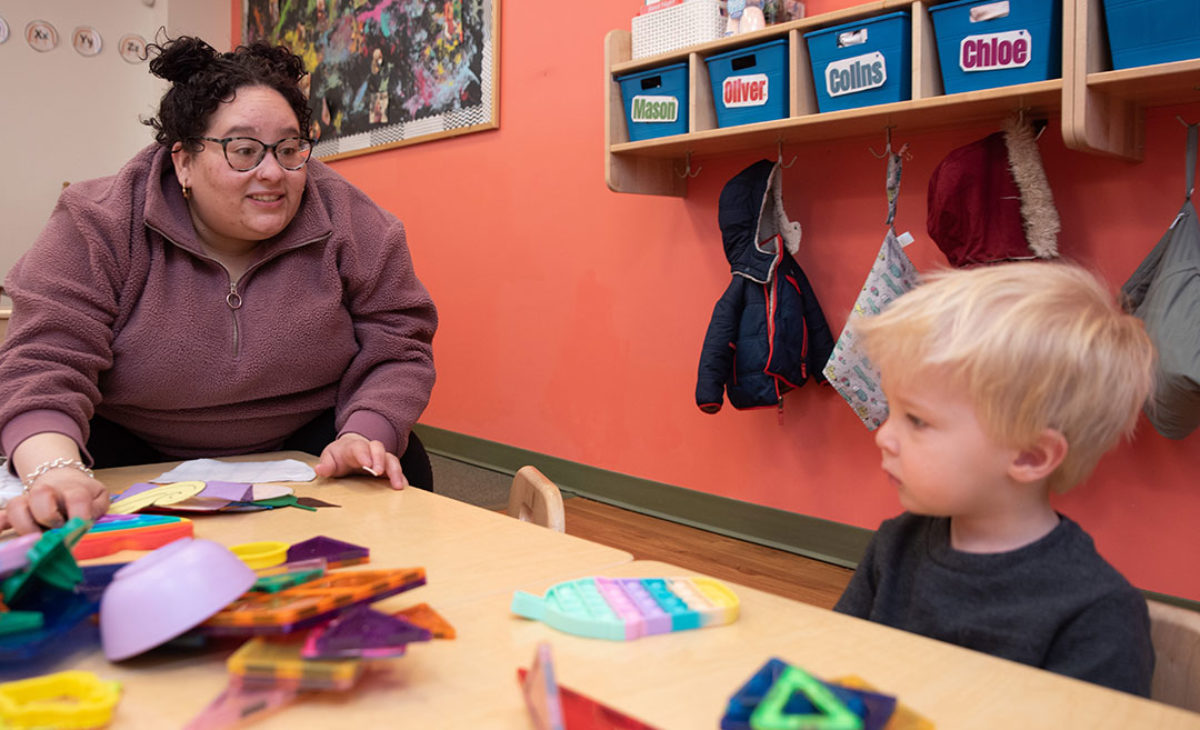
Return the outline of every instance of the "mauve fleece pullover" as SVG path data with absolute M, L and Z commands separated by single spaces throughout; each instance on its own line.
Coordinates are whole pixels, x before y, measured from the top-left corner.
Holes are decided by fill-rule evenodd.
M 140 152 L 114 176 L 70 185 L 62 194 L 42 235 L 10 272 L 3 286 L 15 305 L 7 337 L 0 351 L 0 448 L 9 455 L 24 438 L 46 431 L 67 434 L 83 447 L 93 413 L 120 424 L 163 453 L 176 458 L 229 455 L 277 449 L 286 437 L 324 410 L 335 407 L 338 432 L 353 431 L 383 442 L 391 452 L 401 454 L 412 426 L 426 406 L 435 378 L 431 345 L 438 314 L 427 291 L 415 276 L 402 223 L 318 160 L 309 162 L 304 197 L 295 218 L 281 234 L 260 244 L 258 258 L 237 282 L 200 247 L 167 150 L 154 144 Z

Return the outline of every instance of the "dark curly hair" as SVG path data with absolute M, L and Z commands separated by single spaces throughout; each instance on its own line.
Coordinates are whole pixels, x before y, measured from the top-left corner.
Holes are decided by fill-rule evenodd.
M 307 134 L 311 115 L 307 99 L 299 86 L 299 81 L 306 73 L 301 59 L 283 46 L 274 46 L 261 42 L 240 46 L 231 52 L 221 53 L 199 38 L 183 36 L 147 45 L 147 52 L 155 56 L 148 65 L 153 75 L 171 82 L 171 86 L 161 99 L 157 116 L 142 122 L 156 130 L 156 141 L 170 150 L 177 141 L 186 143 L 204 134 L 211 116 L 221 103 L 231 101 L 238 89 L 249 86 L 266 86 L 280 93 L 295 113 L 302 136 Z

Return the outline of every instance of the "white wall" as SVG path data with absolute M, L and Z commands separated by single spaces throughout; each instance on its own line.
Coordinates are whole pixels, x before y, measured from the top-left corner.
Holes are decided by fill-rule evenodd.
M 0 201 L 0 275 L 4 275 L 39 234 L 55 204 L 64 181 L 75 181 L 112 174 L 140 148 L 153 142 L 152 129 L 141 124 L 138 119 L 153 114 L 166 84 L 150 74 L 146 63 L 129 64 L 116 51 L 119 37 L 134 32 L 151 42 L 159 28 L 166 27 L 172 37 L 185 33 L 200 36 L 222 51 L 230 45 L 230 3 L 226 0 L 157 0 L 149 7 L 144 0 L 0 0 L 0 14 L 10 26 L 10 38 L 0 46 Z M 48 21 L 58 30 L 59 45 L 44 54 L 31 49 L 24 39 L 25 24 L 36 19 Z M 93 26 L 104 39 L 101 54 L 91 57 L 80 56 L 71 45 L 71 33 L 79 25 Z

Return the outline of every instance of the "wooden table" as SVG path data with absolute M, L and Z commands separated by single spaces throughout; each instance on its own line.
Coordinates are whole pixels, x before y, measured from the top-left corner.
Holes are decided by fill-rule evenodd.
M 354 477 L 291 484 L 298 496 L 311 496 L 340 506 L 311 512 L 291 507 L 260 512 L 199 515 L 192 518 L 196 535 L 228 545 L 268 540 L 293 543 L 322 535 L 371 548 L 371 568 L 425 567 L 428 584 L 403 594 L 406 603 L 427 602 L 439 608 L 486 595 L 508 591 L 516 585 L 587 569 L 602 569 L 632 561 L 631 553 L 534 526 L 495 512 L 415 488 L 393 491 L 383 479 Z M 174 464 L 162 464 L 99 471 L 97 476 L 115 491 L 156 477 Z M 284 452 L 239 458 L 244 461 L 290 458 L 315 464 L 316 458 L 299 452 Z M 133 560 L 142 553 L 119 553 L 105 561 Z
M 558 680 L 565 685 L 661 728 L 715 728 L 730 696 L 770 657 L 777 657 L 825 679 L 856 674 L 933 721 L 939 730 L 978 728 L 1200 728 L 1200 715 L 766 593 L 727 582 L 741 599 L 741 617 L 732 625 L 644 638 L 631 642 L 610 642 L 577 638 L 535 623 L 504 615 L 508 600 L 498 596 L 465 605 L 453 616 L 459 623 L 495 635 L 489 643 L 472 634 L 461 642 L 478 670 L 477 683 L 483 683 L 483 667 L 496 667 L 493 681 L 499 688 L 517 666 L 529 666 L 539 640 L 552 643 Z M 696 572 L 661 562 L 639 561 L 608 571 L 605 575 L 645 577 L 692 575 Z M 522 728 L 520 698 L 513 696 L 505 723 L 488 721 L 476 727 Z M 455 673 L 471 671 L 465 662 Z M 504 693 L 497 691 L 493 702 L 499 702 Z
M 551 642 L 559 682 L 663 729 L 716 728 L 729 696 L 769 658 L 778 657 L 824 678 L 856 674 L 931 719 L 939 730 L 982 728 L 1155 728 L 1200 728 L 1199 715 L 835 613 L 731 583 L 741 602 L 741 618 L 731 625 L 618 642 L 575 637 L 510 614 L 510 591 L 446 605 L 442 614 L 457 627 L 458 639 L 410 646 L 408 655 L 367 676 L 352 694 L 311 695 L 287 709 L 253 723 L 255 728 L 405 727 L 527 730 L 531 727 L 516 679 L 516 668 L 529 665 L 539 641 Z M 93 655 L 79 665 L 126 684 L 115 728 L 178 727 L 224 686 L 224 653 L 168 656 L 160 654 L 114 666 Z M 581 570 L 570 577 L 599 575 L 637 577 L 695 575 L 691 571 L 666 563 L 637 561 L 601 571 Z M 562 578 L 530 582 L 522 588 L 539 594 Z M 404 605 L 400 595 L 384 605 Z
M 717 727 L 729 697 L 770 657 L 778 657 L 824 678 L 856 674 L 931 719 L 939 730 L 982 728 L 1155 728 L 1200 728 L 1199 715 L 727 582 L 741 598 L 741 618 L 731 625 L 617 642 L 576 637 L 509 614 L 510 595 L 496 595 L 452 607 L 445 613 L 460 631 L 457 640 L 412 648 L 409 656 L 396 662 L 390 675 L 370 681 L 351 703 L 313 699 L 261 724 L 263 728 L 319 727 L 392 713 L 396 726 L 527 730 L 530 726 L 516 682 L 516 667 L 530 665 L 538 641 L 550 641 L 559 682 L 660 728 L 687 730 Z M 692 575 L 696 572 L 661 562 L 638 561 L 599 573 L 584 570 L 575 577 L 594 575 L 650 577 Z M 539 594 L 556 581 L 544 581 L 525 588 Z
M 632 561 L 630 553 L 556 532 L 494 512 L 414 488 L 393 492 L 382 479 L 342 478 L 292 484 L 297 495 L 315 497 L 341 506 L 311 512 L 293 508 L 237 514 L 216 514 L 193 517 L 195 535 L 228 545 L 272 539 L 292 543 L 321 534 L 371 548 L 370 568 L 425 567 L 428 584 L 373 604 L 385 611 L 426 602 L 447 617 L 454 607 L 492 596 L 508 597 L 516 586 L 578 574 L 581 570 L 602 571 Z M 221 692 L 229 678 L 224 664 L 232 650 L 228 644 L 200 652 L 163 649 L 113 665 L 97 647 L 39 672 L 81 668 L 123 684 L 123 694 L 112 728 L 181 728 Z M 173 463 L 97 471 L 97 475 L 113 492 L 160 475 Z M 357 691 L 334 702 L 353 709 L 363 728 L 380 727 L 392 713 L 375 702 L 359 703 Z M 334 727 L 328 715 L 311 726 L 304 709 L 294 708 L 274 720 L 284 727 Z M 452 708 L 456 702 L 442 682 L 418 688 L 418 697 L 433 695 Z M 245 460 L 292 458 L 314 463 L 313 457 L 295 451 L 241 458 Z M 128 551 L 85 563 L 120 562 L 136 559 L 146 553 Z M 454 654 L 458 646 L 454 641 L 439 642 L 438 652 Z
M 769 658 L 778 657 L 824 678 L 856 674 L 934 721 L 939 730 L 966 728 L 1200 728 L 1198 715 L 732 584 L 741 601 L 741 617 L 732 625 L 617 642 L 574 637 L 509 613 L 512 590 L 519 588 L 540 594 L 559 580 L 596 575 L 639 577 L 691 575 L 695 572 L 661 562 L 622 562 L 625 554 L 411 489 L 395 495 L 371 480 L 340 480 L 299 487 L 298 493 L 318 495 L 345 507 L 313 514 L 289 510 L 197 520 L 197 534 L 227 542 L 266 539 L 302 539 L 321 532 L 372 546 L 374 566 L 427 566 L 430 585 L 377 604 L 388 610 L 427 600 L 457 628 L 458 638 L 411 645 L 407 656 L 386 662 L 350 693 L 310 695 L 289 708 L 253 723 L 254 728 L 414 727 L 529 730 L 530 726 L 516 678 L 517 667 L 529 665 L 539 641 L 551 642 L 560 683 L 664 729 L 716 728 L 729 696 Z M 124 684 L 113 729 L 181 727 L 225 687 L 227 649 L 199 653 L 158 651 L 114 666 L 95 651 L 70 664 Z

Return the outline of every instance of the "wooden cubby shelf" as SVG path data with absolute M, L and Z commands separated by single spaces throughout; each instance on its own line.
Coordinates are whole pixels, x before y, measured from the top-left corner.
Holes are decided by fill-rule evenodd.
M 889 128 L 909 133 L 998 120 L 1021 108 L 1034 117 L 1060 117 L 1064 143 L 1072 149 L 1134 160 L 1142 159 L 1144 107 L 1200 100 L 1200 59 L 1111 71 L 1099 0 L 1063 0 L 1063 78 L 955 94 L 944 94 L 929 8 L 940 0 L 879 0 L 861 5 L 641 59 L 631 59 L 631 33 L 623 30 L 611 30 L 605 39 L 605 164 L 607 184 L 615 192 L 686 196 L 686 169 L 691 160 L 754 149 L 775 151 L 778 146 L 875 135 Z M 912 13 L 912 100 L 824 113 L 818 111 L 804 32 L 899 10 Z M 782 119 L 728 127 L 717 127 L 706 58 L 732 49 L 779 39 L 788 40 L 789 115 Z M 689 132 L 641 141 L 629 141 L 620 89 L 616 76 L 681 62 L 688 63 Z

